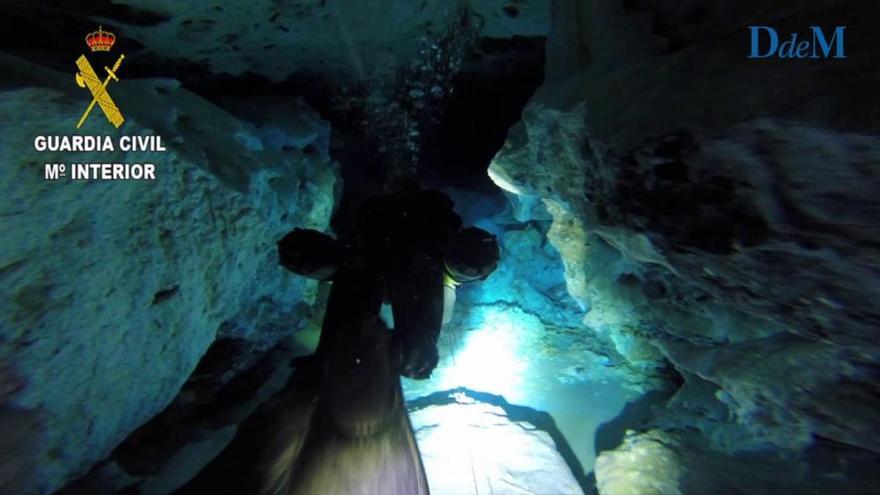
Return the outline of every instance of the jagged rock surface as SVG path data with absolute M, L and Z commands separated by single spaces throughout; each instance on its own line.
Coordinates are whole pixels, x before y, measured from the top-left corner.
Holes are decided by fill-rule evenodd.
M 0 294 L 0 356 L 18 383 L 14 394 L 4 395 L 4 407 L 31 416 L 40 423 L 23 444 L 32 450 L 37 478 L 12 491 L 18 494 L 49 493 L 103 458 L 132 431 L 162 409 L 173 399 L 217 335 L 245 340 L 264 351 L 308 319 L 312 286 L 277 269 L 274 242 L 295 225 L 325 229 L 333 206 L 334 164 L 296 148 L 282 149 L 260 129 L 239 120 L 168 80 L 142 80 L 118 87 L 117 96 L 126 100 L 126 134 L 162 134 L 170 151 L 163 153 L 38 153 L 32 150 L 35 134 L 70 134 L 84 106 L 83 99 L 43 86 L 4 90 L 0 103 L 3 195 L 0 200 L 7 234 L 0 239 Z M 43 162 L 151 162 L 158 165 L 156 182 L 45 181 L 42 177 Z M 93 115 L 82 131 L 91 134 L 103 132 L 105 123 Z M 318 136 L 324 123 L 306 112 L 315 125 L 306 134 Z M 66 76 L 35 71 L 35 79 L 62 80 Z
M 446 20 L 454 16 L 456 3 L 443 0 L 412 2 L 389 0 L 354 1 L 338 0 L 205 2 L 194 8 L 174 1 L 128 0 L 128 6 L 161 16 L 165 21 L 152 26 L 125 26 L 125 32 L 163 58 L 189 60 L 208 65 L 212 73 L 240 74 L 249 71 L 278 81 L 297 73 L 319 73 L 323 75 L 345 75 L 359 79 L 378 74 L 387 75 L 410 58 L 416 56 L 422 39 L 444 29 Z M 482 37 L 507 38 L 513 36 L 542 36 L 548 31 L 550 2 L 539 0 L 509 3 L 479 0 L 469 3 L 483 23 Z M 271 50 L 272 57 L 258 57 L 255 53 Z
M 742 452 L 733 454 L 705 447 L 703 437 L 690 431 L 671 432 L 658 429 L 650 429 L 643 432 L 628 432 L 622 444 L 615 450 L 603 453 L 597 461 L 596 476 L 599 493 L 603 495 L 671 495 L 713 493 L 746 493 L 760 495 L 783 493 L 814 495 L 843 492 L 848 493 L 869 494 L 875 491 L 877 477 L 873 470 L 872 461 L 861 452 L 837 446 L 821 454 L 809 451 L 800 456 L 788 456 L 770 452 Z
M 89 495 L 130 491 L 136 488 L 138 495 L 165 495 L 174 493 L 198 474 L 225 449 L 239 432 L 246 419 L 283 388 L 292 371 L 291 358 L 305 351 L 295 339 L 287 339 L 267 353 L 262 354 L 259 362 L 242 371 L 238 367 L 250 364 L 248 359 L 241 359 L 240 354 L 249 352 L 256 342 L 219 338 L 213 343 L 171 404 L 127 437 L 108 457 L 97 464 L 85 475 L 66 485 L 55 495 Z M 239 475 L 247 470 L 242 466 Z
M 549 30 L 551 0 L 423 0 L 305 0 L 209 1 L 187 4 L 170 0 L 128 0 L 110 3 L 95 2 L 79 9 L 70 9 L 62 4 L 36 4 L 16 0 L 9 2 L 5 13 L 8 42 L 14 49 L 55 46 L 67 53 L 71 45 L 81 43 L 84 35 L 101 25 L 117 34 L 117 44 L 134 64 L 143 64 L 140 70 L 163 70 L 162 65 L 177 67 L 177 73 L 196 72 L 203 75 L 256 76 L 260 79 L 280 82 L 289 78 L 314 77 L 342 86 L 382 81 L 394 75 L 396 70 L 428 56 L 423 51 L 455 22 L 461 8 L 468 11 L 481 37 L 493 39 L 545 36 Z M 56 50 L 48 50 L 52 55 L 24 50 L 12 52 L 17 55 L 35 57 L 48 66 L 62 68 Z M 57 38 L 20 43 L 28 32 L 57 32 Z
M 568 438 L 573 450 L 584 470 L 592 470 L 594 459 L 594 432 L 600 424 L 615 417 L 628 400 L 647 389 L 663 386 L 660 370 L 632 364 L 619 353 L 610 335 L 584 332 L 581 307 L 566 292 L 564 273 L 559 254 L 543 237 L 549 226 L 549 215 L 524 225 L 517 221 L 511 208 L 505 208 L 504 195 L 449 189 L 449 194 L 463 215 L 464 225 L 476 225 L 498 236 L 502 254 L 498 267 L 486 280 L 459 286 L 453 320 L 444 327 L 439 338 L 440 362 L 428 380 L 404 380 L 405 395 L 412 400 L 438 391 L 460 386 L 503 396 L 510 401 L 547 411 L 557 419 L 560 431 Z M 618 258 L 610 259 L 615 269 L 628 264 Z
M 880 451 L 875 426 L 880 423 L 877 378 L 880 344 L 876 334 L 880 232 L 872 218 L 880 206 L 880 142 L 874 130 L 880 116 L 866 67 L 875 47 L 854 53 L 844 66 L 831 60 L 757 65 L 748 59 L 748 23 L 771 16 L 789 26 L 807 25 L 806 18 L 828 14 L 823 6 L 795 9 L 781 3 L 731 2 L 710 7 L 698 2 L 560 2 L 556 4 L 553 33 L 548 41 L 548 76 L 489 169 L 496 183 L 530 203 L 540 199 L 554 219 L 548 238 L 562 255 L 569 292 L 582 304 L 588 328 L 609 336 L 629 362 L 654 366 L 667 360 L 687 379 L 689 414 L 681 414 L 682 397 L 657 416 L 658 431 L 670 439 L 646 442 L 643 457 L 673 442 L 672 453 L 655 456 L 671 477 L 700 478 L 699 484 L 663 482 L 650 488 L 616 480 L 614 472 L 627 472 L 623 453 L 639 450 L 631 443 L 599 458 L 597 473 L 601 493 L 697 493 L 741 490 L 749 480 L 713 469 L 721 457 L 748 465 L 747 457 L 772 448 L 795 457 L 836 444 L 851 459 L 875 459 Z M 865 41 L 868 12 L 857 2 L 839 2 L 839 23 L 862 28 L 848 42 Z M 804 493 L 850 487 L 859 494 L 870 485 L 847 484 L 850 474 L 840 470 Z M 774 476 L 804 481 L 804 472 L 783 465 L 756 484 L 756 492 L 773 493 Z M 817 455 L 803 462 L 802 469 L 821 471 Z

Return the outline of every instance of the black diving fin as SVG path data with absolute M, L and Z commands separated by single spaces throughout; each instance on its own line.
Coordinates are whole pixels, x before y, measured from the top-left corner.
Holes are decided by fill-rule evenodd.
M 320 494 L 381 495 L 428 495 L 427 479 L 404 404 L 399 375 L 399 358 L 394 357 L 390 343 L 390 333 L 377 318 L 364 320 L 360 328 L 348 335 L 330 355 L 318 397 L 312 410 L 307 411 L 310 417 L 297 419 L 308 431 L 298 428 L 303 436 L 287 436 L 287 448 L 275 449 L 277 456 L 267 474 L 263 495 L 316 495 Z

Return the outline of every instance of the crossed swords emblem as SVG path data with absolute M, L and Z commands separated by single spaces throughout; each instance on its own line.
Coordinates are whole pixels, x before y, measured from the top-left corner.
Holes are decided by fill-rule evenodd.
M 106 89 L 111 79 L 118 82 L 117 72 L 125 56 L 121 54 L 112 68 L 104 67 L 108 75 L 102 82 L 84 54 L 77 59 L 76 64 L 79 69 L 75 76 L 77 84 L 81 87 L 88 88 L 92 95 L 93 99 L 83 114 L 76 127 L 80 128 L 90 114 L 96 103 L 100 106 L 109 122 L 118 128 L 123 124 L 124 118 Z

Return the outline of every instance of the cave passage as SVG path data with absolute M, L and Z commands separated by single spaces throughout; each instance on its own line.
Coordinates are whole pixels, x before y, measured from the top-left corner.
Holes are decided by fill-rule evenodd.
M 880 100 L 877 96 L 880 47 L 876 1 L 768 2 L 764 0 L 278 0 L 256 2 L 139 0 L 0 1 L 0 491 L 0 495 L 249 495 L 270 484 L 274 495 L 331 493 L 408 494 L 429 486 L 434 495 L 471 493 L 857 495 L 880 494 L 880 227 Z M 80 174 L 78 164 L 155 164 L 154 174 Z M 280 246 L 297 229 L 320 240 L 316 258 Z M 45 142 L 123 142 L 127 135 L 162 147 L 44 146 Z M 375 317 L 383 299 L 394 300 L 401 324 L 383 326 Z M 82 56 L 105 85 L 84 85 Z M 758 37 L 777 48 L 753 57 Z M 310 356 L 329 339 L 332 356 Z M 456 243 L 472 225 L 471 248 Z
M 425 136 L 418 173 L 425 187 L 439 188 L 452 198 L 465 226 L 474 225 L 496 234 L 502 247 L 502 259 L 496 272 L 488 280 L 460 287 L 453 320 L 444 327 L 439 339 L 440 363 L 428 380 L 403 379 L 406 398 L 412 404 L 438 393 L 458 388 L 501 396 L 510 403 L 548 412 L 572 453 L 570 466 L 585 491 L 592 490 L 584 480 L 591 475 L 597 453 L 596 433 L 601 425 L 619 416 L 625 405 L 645 392 L 637 378 L 617 372 L 607 350 L 584 331 L 578 316 L 582 310 L 566 291 L 562 260 L 545 238 L 551 222 L 546 212 L 524 225 L 515 216 L 513 204 L 489 178 L 486 170 L 531 96 L 543 79 L 544 38 L 515 38 L 511 40 L 484 40 L 477 55 L 455 77 L 455 91 L 443 104 L 440 121 Z M 333 223 L 338 230 L 347 228 L 348 206 L 364 195 L 362 190 L 375 187 L 369 165 L 355 148 L 337 150 L 346 180 L 342 206 Z M 458 456 L 476 447 L 461 429 L 462 438 L 452 438 L 447 447 Z
M 441 361 L 431 378 L 425 381 L 404 379 L 404 389 L 408 400 L 416 400 L 430 394 L 459 387 L 502 396 L 512 404 L 526 406 L 550 413 L 586 473 L 592 472 L 596 454 L 596 433 L 601 425 L 617 417 L 627 403 L 640 395 L 637 390 L 627 387 L 627 383 L 609 369 L 607 360 L 588 351 L 562 359 L 546 346 L 550 339 L 545 335 L 555 330 L 545 328 L 538 318 L 506 305 L 471 307 L 468 301 L 461 301 L 460 311 L 453 322 L 443 330 L 440 341 Z

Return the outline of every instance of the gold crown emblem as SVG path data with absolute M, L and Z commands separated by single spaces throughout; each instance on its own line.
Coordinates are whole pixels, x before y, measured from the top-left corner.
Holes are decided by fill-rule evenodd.
M 116 41 L 115 35 L 111 32 L 103 30 L 100 25 L 98 30 L 90 33 L 85 38 L 85 42 L 93 52 L 102 51 L 109 51 Z

